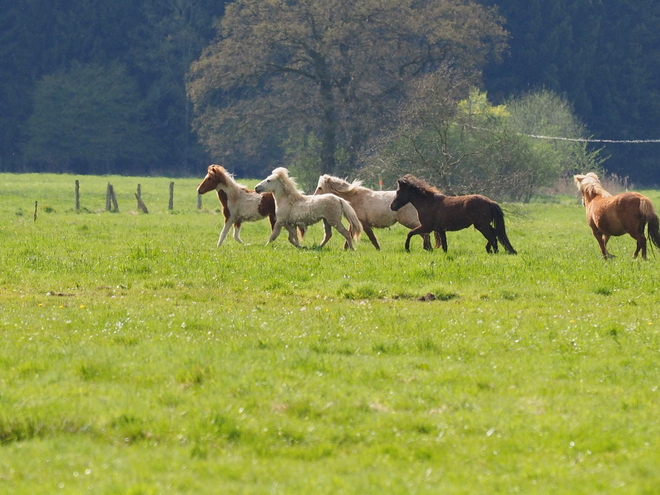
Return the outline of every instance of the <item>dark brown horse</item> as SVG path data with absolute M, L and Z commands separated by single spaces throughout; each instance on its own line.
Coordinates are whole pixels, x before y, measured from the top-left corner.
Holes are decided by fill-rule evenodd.
M 488 253 L 498 253 L 498 239 L 509 254 L 516 254 L 515 250 L 510 243 L 505 230 L 504 216 L 501 208 L 497 203 L 482 195 L 446 196 L 426 182 L 408 174 L 397 181 L 397 193 L 389 208 L 395 211 L 411 202 L 417 210 L 421 225 L 411 230 L 408 234 L 404 248 L 409 251 L 411 237 L 417 234 L 421 235 L 433 231 L 439 234 L 443 251 L 447 251 L 446 232 L 462 230 L 472 225 L 487 239 L 486 249 Z
M 632 257 L 636 258 L 641 250 L 643 259 L 647 259 L 647 241 L 643 232 L 648 222 L 648 236 L 655 246 L 660 247 L 660 229 L 658 217 L 651 202 L 647 197 L 635 192 L 628 192 L 613 196 L 602 187 L 598 177 L 595 173 L 591 172 L 584 175 L 575 175 L 574 179 L 583 199 L 583 203 L 586 208 L 587 221 L 600 247 L 603 257 L 607 259 L 614 257 L 607 249 L 607 244 L 610 236 L 620 236 L 627 233 L 637 241 L 637 248 Z

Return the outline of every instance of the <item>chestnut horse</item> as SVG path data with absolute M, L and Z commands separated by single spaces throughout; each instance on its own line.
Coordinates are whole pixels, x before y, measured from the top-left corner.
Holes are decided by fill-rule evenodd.
M 268 243 L 273 242 L 278 236 L 283 225 L 311 225 L 323 219 L 325 235 L 319 247 L 323 247 L 332 236 L 331 226 L 335 228 L 346 240 L 345 248 L 354 249 L 352 240 L 358 238 L 362 230 L 361 224 L 354 210 L 347 201 L 337 196 L 330 194 L 315 196 L 306 195 L 297 189 L 296 181 L 290 177 L 287 168 L 279 167 L 274 170 L 270 176 L 255 186 L 255 192 L 272 192 L 274 196 L 276 205 L 276 221 Z M 289 241 L 297 247 L 301 247 L 296 238 L 289 235 Z M 349 230 L 345 228 L 341 222 L 344 215 L 349 223 Z
M 204 194 L 215 189 L 222 207 L 225 223 L 217 243 L 217 247 L 221 246 L 227 235 L 231 226 L 234 226 L 234 237 L 237 242 L 243 243 L 240 234 L 242 222 L 258 221 L 268 216 L 272 229 L 276 221 L 274 196 L 270 193 L 262 194 L 252 191 L 235 181 L 230 173 L 223 166 L 213 164 L 208 167 L 206 176 L 197 189 L 198 194 Z M 303 236 L 304 231 L 300 230 Z
M 376 191 L 362 186 L 362 182 L 358 180 L 351 182 L 327 174 L 320 176 L 314 195 L 333 193 L 334 194 L 348 201 L 354 209 L 362 225 L 364 231 L 376 249 L 380 251 L 380 246 L 372 228 L 385 228 L 390 227 L 397 222 L 410 229 L 418 227 L 420 224 L 415 206 L 409 204 L 394 212 L 388 207 L 396 195 L 396 191 Z M 425 248 L 431 249 L 429 234 L 422 234 Z M 436 238 L 436 247 L 440 246 L 439 238 Z
M 509 254 L 516 254 L 515 250 L 510 243 L 505 230 L 504 216 L 501 208 L 497 203 L 483 195 L 447 196 L 425 182 L 407 173 L 403 178 L 398 180 L 396 195 L 390 206 L 392 210 L 396 211 L 411 202 L 418 211 L 418 215 L 421 225 L 408 233 L 405 245 L 405 250 L 409 251 L 411 237 L 417 234 L 429 233 L 433 231 L 439 234 L 443 250 L 447 253 L 447 245 L 446 232 L 462 230 L 472 225 L 487 239 L 486 249 L 488 253 L 498 253 L 498 239 Z
M 647 259 L 647 240 L 644 234 L 645 227 L 648 223 L 648 237 L 656 246 L 660 248 L 660 240 L 659 219 L 650 200 L 646 197 L 636 192 L 627 192 L 613 196 L 603 188 L 598 177 L 595 173 L 591 172 L 584 175 L 575 175 L 574 179 L 582 197 L 583 203 L 586 208 L 587 221 L 600 247 L 603 257 L 607 259 L 615 257 L 606 249 L 610 236 L 620 236 L 627 233 L 638 242 L 633 257 L 637 257 L 641 250 L 643 259 Z

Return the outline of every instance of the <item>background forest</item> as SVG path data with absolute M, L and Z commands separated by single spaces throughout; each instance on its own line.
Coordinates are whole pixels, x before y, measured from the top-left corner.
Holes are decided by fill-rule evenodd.
M 478 157 L 487 156 L 497 163 L 490 184 L 514 162 L 535 161 L 535 169 L 514 171 L 521 184 L 541 184 L 548 178 L 538 171 L 551 170 L 552 174 L 570 173 L 572 168 L 599 167 L 647 186 L 659 184 L 658 143 L 576 145 L 577 149 L 558 142 L 526 143 L 516 137 L 521 131 L 581 138 L 639 140 L 660 138 L 660 4 L 651 0 L 558 0 L 550 3 L 533 0 L 430 1 L 416 2 L 414 9 L 403 2 L 361 0 L 295 1 L 131 0 L 96 1 L 90 0 L 0 0 L 0 171 L 143 175 L 200 176 L 210 162 L 222 163 L 241 177 L 259 177 L 279 165 L 293 166 L 300 176 L 329 172 L 345 176 L 385 176 L 388 181 L 406 167 L 426 171 L 451 191 L 474 190 L 460 167 L 479 168 Z M 529 115 L 556 115 L 558 107 L 565 123 L 529 122 Z M 516 199 L 527 199 L 529 188 L 524 185 Z M 553 111 L 539 113 L 550 101 Z M 443 101 L 438 94 L 451 95 L 451 101 Z M 374 164 L 388 162 L 386 171 Z

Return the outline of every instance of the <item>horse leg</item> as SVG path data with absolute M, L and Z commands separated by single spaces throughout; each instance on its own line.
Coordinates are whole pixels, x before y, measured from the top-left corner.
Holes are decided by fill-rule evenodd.
M 351 248 L 349 249 L 354 250 L 353 241 L 349 231 L 340 223 L 338 223 L 335 227 L 339 233 L 343 235 L 345 237 L 346 241 L 344 245 L 344 249 Z
M 234 236 L 235 240 L 241 244 L 243 244 L 243 242 L 241 238 L 240 239 L 241 222 L 238 222 L 234 223 Z
M 279 235 L 281 231 L 282 225 L 279 221 L 276 221 L 276 222 L 273 227 L 270 237 L 266 244 L 267 245 L 275 240 Z
M 637 245 L 636 250 L 632 258 L 637 258 L 638 254 L 641 250 L 643 259 L 647 259 L 647 243 L 646 239 L 644 235 L 644 226 L 642 226 L 641 233 L 639 231 L 635 232 L 629 232 L 630 235 L 637 241 Z
M 324 230 L 325 232 L 324 237 L 319 247 L 322 247 L 328 242 L 332 235 L 332 231 L 331 226 L 325 218 L 323 220 L 324 226 Z
M 426 250 L 432 250 L 432 248 L 430 238 L 430 234 L 421 234 L 421 236 L 423 240 L 423 248 Z
M 614 258 L 615 256 L 608 252 L 607 247 L 606 248 L 610 236 L 606 235 L 595 229 L 591 229 L 593 230 L 593 234 L 597 241 L 600 247 L 602 254 L 605 259 Z
M 424 234 L 428 234 L 430 232 L 426 230 L 425 230 L 423 226 L 419 224 L 419 226 L 410 230 L 407 236 L 405 244 L 405 249 L 408 253 L 410 250 L 410 241 L 413 236 L 419 234 L 420 236 Z
M 373 245 L 377 250 L 380 250 L 381 248 L 371 226 L 363 224 L 363 230 Z
M 436 231 L 438 234 L 442 248 L 445 253 L 448 251 L 448 246 L 446 234 L 446 231 L 442 230 L 438 231 Z
M 497 253 L 498 251 L 497 237 L 496 237 L 494 228 L 490 224 L 483 226 L 479 226 L 475 225 L 475 227 L 487 240 L 486 249 L 487 253 Z
M 222 230 L 219 237 L 217 244 L 217 247 L 220 247 L 224 241 L 232 225 L 232 222 L 226 220 Z
M 289 234 L 288 239 L 290 243 L 299 248 L 301 248 L 302 247 L 299 242 L 295 225 L 286 224 L 285 227 Z

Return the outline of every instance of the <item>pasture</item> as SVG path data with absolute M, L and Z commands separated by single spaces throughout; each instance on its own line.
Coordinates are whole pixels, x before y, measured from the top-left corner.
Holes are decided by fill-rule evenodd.
M 207 493 L 655 493 L 660 485 L 660 318 L 658 282 L 660 255 L 651 249 L 648 261 L 632 260 L 636 242 L 629 237 L 613 238 L 608 246 L 617 259 L 603 260 L 575 195 L 524 205 L 503 204 L 508 236 L 519 255 L 487 255 L 483 236 L 472 229 L 448 233 L 449 251 L 425 252 L 417 235 L 408 254 L 403 250 L 407 230 L 399 225 L 376 232 L 383 251 L 377 251 L 364 236 L 351 253 L 342 249 L 344 239 L 336 233 L 323 249 L 316 249 L 324 234 L 321 224 L 310 227 L 299 251 L 282 236 L 266 248 L 268 221 L 243 224 L 243 246 L 230 237 L 216 249 L 223 218 L 213 191 L 203 197 L 203 209 L 196 208 L 196 188 L 205 171 L 197 179 L 176 179 L 174 209 L 167 210 L 169 179 L 0 174 L 0 492 L 18 494 L 87 493 L 104 494 Z M 106 182 L 114 184 L 120 212 L 104 212 Z M 149 214 L 137 213 L 133 194 L 139 181 Z M 74 212 L 74 179 L 81 180 L 81 211 Z M 660 192 L 644 191 L 660 210 Z M 37 220 L 32 219 L 35 200 L 39 206 Z

